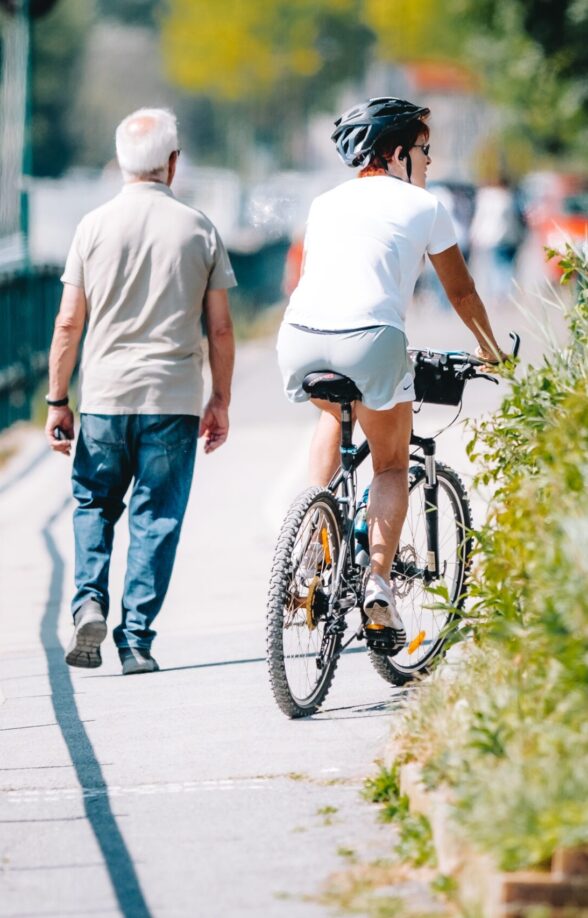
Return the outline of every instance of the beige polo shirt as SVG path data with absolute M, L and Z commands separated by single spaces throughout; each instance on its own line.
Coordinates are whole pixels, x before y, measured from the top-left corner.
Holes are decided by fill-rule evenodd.
M 200 212 L 177 201 L 169 187 L 159 182 L 127 183 L 115 198 L 85 216 L 76 230 L 61 281 L 84 289 L 87 303 L 87 326 L 80 371 L 80 412 L 103 414 L 201 414 L 203 397 L 201 320 L 203 299 L 207 290 L 231 288 L 236 282 L 226 250 L 213 224 Z

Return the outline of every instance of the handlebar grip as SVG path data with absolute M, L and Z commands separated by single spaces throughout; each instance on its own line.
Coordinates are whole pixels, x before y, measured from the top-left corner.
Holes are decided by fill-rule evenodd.
M 520 337 L 517 333 L 513 332 L 509 332 L 509 337 L 513 340 L 512 355 L 515 358 L 518 354 L 520 346 Z

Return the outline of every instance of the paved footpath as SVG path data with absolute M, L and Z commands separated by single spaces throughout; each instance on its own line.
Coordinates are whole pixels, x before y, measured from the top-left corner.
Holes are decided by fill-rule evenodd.
M 40 433 L 27 436 L 24 450 L 3 472 L 0 482 L 0 635 L 0 917 L 122 915 L 137 918 L 264 916 L 315 918 L 329 913 L 315 898 L 329 876 L 343 865 L 338 848 L 352 848 L 365 859 L 389 854 L 393 830 L 376 823 L 374 808 L 359 797 L 362 781 L 382 753 L 399 697 L 371 668 L 364 652 L 346 654 L 323 711 L 312 719 L 290 722 L 276 709 L 269 690 L 264 659 L 264 603 L 273 544 L 281 518 L 292 496 L 305 485 L 306 459 L 313 418 L 312 408 L 288 406 L 281 394 L 271 341 L 244 346 L 239 353 L 230 442 L 214 456 L 200 456 L 172 586 L 162 615 L 155 650 L 162 672 L 123 680 L 113 644 L 106 640 L 101 670 L 70 670 L 62 660 L 71 629 L 68 606 L 72 587 L 72 550 L 69 460 L 45 452 Z M 471 341 L 447 315 L 431 315 L 424 324 L 430 344 L 465 346 Z M 118 618 L 127 525 L 121 520 L 112 570 L 113 622 Z M 440 454 L 467 474 L 461 427 L 441 439 Z M 423 419 L 421 430 L 452 418 L 450 412 Z M 490 402 L 500 396 L 488 385 Z

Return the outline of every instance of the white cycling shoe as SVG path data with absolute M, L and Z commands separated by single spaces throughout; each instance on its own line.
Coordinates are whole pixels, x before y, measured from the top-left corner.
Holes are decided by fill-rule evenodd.
M 390 656 L 399 652 L 406 642 L 406 634 L 402 620 L 397 610 L 394 595 L 389 582 L 379 575 L 371 572 L 367 581 L 363 609 L 368 620 L 365 627 L 367 643 L 370 648 Z

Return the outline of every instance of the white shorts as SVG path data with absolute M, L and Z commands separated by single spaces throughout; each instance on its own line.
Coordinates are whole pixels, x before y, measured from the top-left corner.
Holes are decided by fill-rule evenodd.
M 412 364 L 408 356 L 406 337 L 402 331 L 392 326 L 379 326 L 363 329 L 343 331 L 318 331 L 284 323 L 280 329 L 277 342 L 278 360 L 287 397 L 292 402 L 306 401 L 310 397 L 302 388 L 302 380 L 309 372 L 330 370 L 347 376 L 353 380 L 362 394 L 362 401 L 368 408 L 376 410 L 388 410 L 400 403 L 415 400 Z

